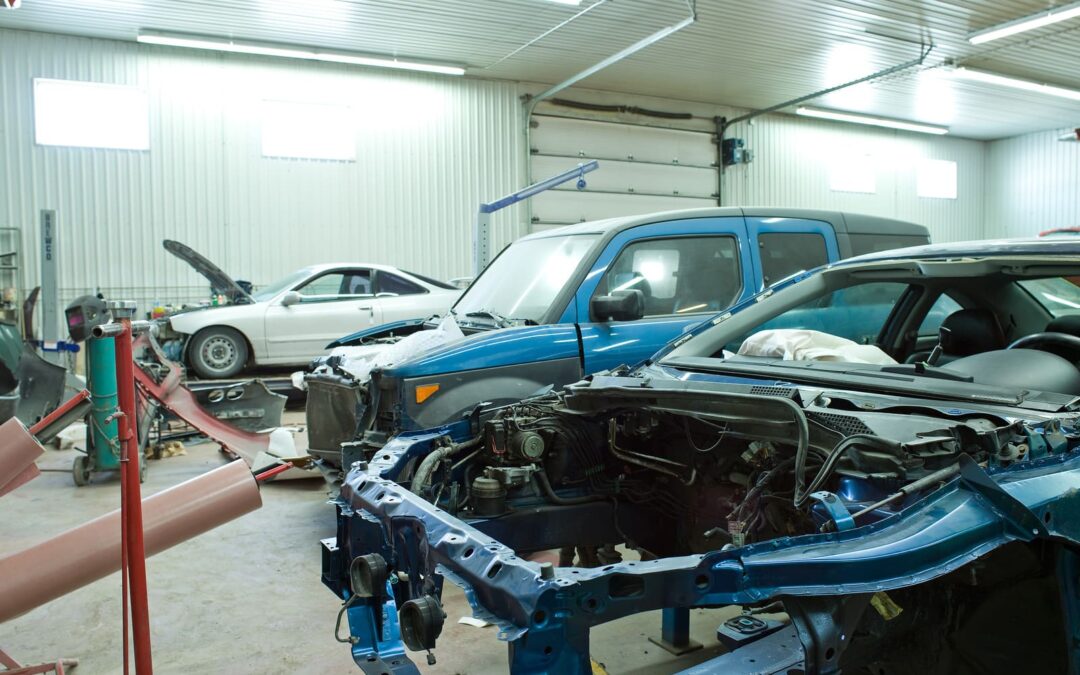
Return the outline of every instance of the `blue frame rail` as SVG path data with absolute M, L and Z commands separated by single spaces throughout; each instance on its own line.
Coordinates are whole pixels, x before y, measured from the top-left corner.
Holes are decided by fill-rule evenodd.
M 871 594 L 918 585 L 950 572 L 1010 542 L 1048 539 L 1072 545 L 1080 544 L 1080 456 L 1072 453 L 990 471 L 963 459 L 959 477 L 907 509 L 872 524 L 836 532 L 782 538 L 724 551 L 643 561 L 626 561 L 599 568 L 548 568 L 525 559 L 476 524 L 467 524 L 385 477 L 386 463 L 370 472 L 358 468 L 349 474 L 339 497 L 341 539 L 355 552 L 379 552 L 394 568 L 409 570 L 409 581 L 398 581 L 391 590 L 399 606 L 408 599 L 440 593 L 433 580 L 445 577 L 464 589 L 477 617 L 498 625 L 500 639 L 510 642 L 510 664 L 513 673 L 589 673 L 589 628 L 633 613 L 666 608 L 751 604 L 781 598 L 806 611 L 793 612 L 793 619 L 810 672 L 825 672 L 843 649 L 843 627 L 862 612 Z M 391 621 L 382 622 L 391 639 L 371 640 L 370 624 L 391 612 L 387 602 L 374 601 L 349 609 L 350 628 L 358 641 L 353 649 L 358 665 L 389 648 L 398 654 Z M 1067 635 L 1077 635 L 1078 600 L 1065 599 Z M 1076 570 L 1073 556 L 1061 563 L 1062 571 Z M 344 599 L 343 581 L 327 579 Z M 1069 647 L 1073 673 L 1079 647 Z M 351 557 L 336 550 L 338 568 Z M 806 637 L 811 625 L 815 638 Z

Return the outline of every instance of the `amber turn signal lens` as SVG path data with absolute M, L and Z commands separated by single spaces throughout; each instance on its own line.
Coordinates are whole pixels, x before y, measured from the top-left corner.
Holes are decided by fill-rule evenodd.
M 418 385 L 415 390 L 415 399 L 417 404 L 422 404 L 429 398 L 439 390 L 440 386 L 439 384 L 428 384 L 424 385 Z

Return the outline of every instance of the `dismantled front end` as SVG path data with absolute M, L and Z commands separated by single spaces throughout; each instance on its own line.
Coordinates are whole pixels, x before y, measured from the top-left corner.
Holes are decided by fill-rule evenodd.
M 324 541 L 324 580 L 344 600 L 354 658 L 366 673 L 414 672 L 405 650 L 434 650 L 444 619 L 440 598 L 443 577 L 464 588 L 477 617 L 498 625 L 514 673 L 589 673 L 589 627 L 641 611 L 739 605 L 746 614 L 726 628 L 729 653 L 692 669 L 704 672 L 1075 672 L 1080 622 L 1076 589 L 1080 535 L 1080 428 L 1069 396 L 1020 409 L 996 404 L 960 409 L 932 400 L 787 386 L 765 381 L 695 382 L 646 377 L 605 376 L 456 425 L 397 437 L 351 470 L 339 497 L 339 536 Z M 559 550 L 560 566 L 530 561 L 531 553 Z M 784 612 L 787 621 L 761 621 L 756 614 Z

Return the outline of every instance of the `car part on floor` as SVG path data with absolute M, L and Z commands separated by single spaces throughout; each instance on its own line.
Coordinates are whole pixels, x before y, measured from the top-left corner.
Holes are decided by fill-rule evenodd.
M 221 446 L 227 452 L 243 459 L 250 465 L 258 453 L 268 451 L 271 443 L 270 434 L 244 431 L 216 418 L 199 405 L 194 395 L 181 384 L 182 374 L 180 367 L 165 358 L 158 347 L 155 339 L 150 334 L 142 334 L 135 341 L 135 357 L 139 366 L 136 370 L 136 379 L 140 389 L 163 405 L 168 411 L 199 430 Z
M 218 383 L 202 381 L 188 381 L 185 385 L 195 396 L 200 405 L 218 419 L 227 422 L 239 429 L 254 432 L 280 427 L 285 406 L 288 400 L 287 396 L 272 391 L 261 378 L 243 381 Z
M 153 335 L 147 331 L 136 338 L 134 348 L 136 361 L 135 378 L 140 391 L 174 415 L 218 443 L 227 454 L 241 458 L 255 470 L 290 461 L 295 468 L 280 477 L 318 477 L 319 473 L 307 470 L 311 461 L 310 457 L 296 452 L 291 433 L 282 427 L 268 432 L 252 432 L 239 429 L 225 421 L 219 419 L 200 406 L 194 394 L 181 384 L 182 370 L 178 365 L 165 357 Z
M 308 393 L 305 411 L 308 430 L 308 452 L 313 456 L 330 464 L 335 469 L 341 466 L 341 444 L 350 442 L 361 433 L 360 424 L 361 413 L 364 408 L 363 390 L 350 375 L 328 369 L 324 372 L 306 374 L 304 381 Z

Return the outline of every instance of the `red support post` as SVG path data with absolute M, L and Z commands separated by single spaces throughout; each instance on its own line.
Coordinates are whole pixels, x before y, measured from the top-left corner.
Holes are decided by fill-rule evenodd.
M 57 420 L 61 418 L 74 408 L 82 404 L 90 398 L 90 392 L 84 389 L 74 396 L 63 403 L 58 407 L 29 428 L 30 434 L 35 436 L 46 429 Z
M 152 675 L 151 638 L 150 640 L 145 548 L 143 536 L 142 505 L 139 464 L 144 460 L 139 451 L 131 324 L 130 319 L 120 318 L 121 332 L 115 336 L 118 403 L 123 416 L 120 421 L 121 445 L 124 455 L 121 465 L 122 477 L 122 507 L 127 511 L 122 520 L 125 534 L 130 590 L 132 629 L 137 675 Z
M 288 470 L 294 467 L 293 463 L 289 462 L 285 462 L 285 463 L 264 471 L 261 473 L 255 475 L 256 482 L 264 482 L 275 476 Z

